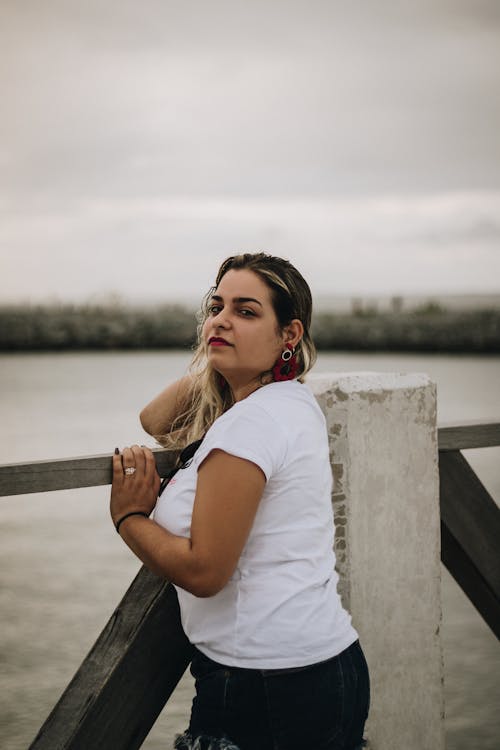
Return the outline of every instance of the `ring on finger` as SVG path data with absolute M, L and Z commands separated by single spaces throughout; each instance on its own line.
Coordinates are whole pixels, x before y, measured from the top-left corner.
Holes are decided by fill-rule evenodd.
M 136 467 L 126 467 L 124 470 L 124 474 L 128 476 L 129 476 L 133 475 L 136 471 Z

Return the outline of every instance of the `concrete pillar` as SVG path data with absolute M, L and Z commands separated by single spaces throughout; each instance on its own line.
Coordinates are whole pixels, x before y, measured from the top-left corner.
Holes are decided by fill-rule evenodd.
M 372 692 L 370 716 L 366 732 L 370 750 L 438 750 L 444 748 L 443 668 L 440 633 L 441 615 L 440 586 L 440 518 L 435 386 L 426 375 L 367 373 L 311 375 L 307 381 L 326 416 L 335 484 L 333 502 L 337 528 L 335 546 L 343 602 L 351 613 L 370 667 Z

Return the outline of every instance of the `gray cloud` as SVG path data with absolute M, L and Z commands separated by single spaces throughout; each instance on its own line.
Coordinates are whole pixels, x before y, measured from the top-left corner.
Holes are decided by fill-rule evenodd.
M 213 193 L 268 194 L 493 187 L 499 183 L 500 77 L 500 27 L 494 3 L 441 3 L 412 5 L 320 2 L 222 3 L 78 3 L 56 2 L 11 4 L 1 41 L 8 60 L 4 77 L 3 170 L 9 191 L 46 196 L 102 194 Z
M 463 229 L 435 226 L 428 213 L 419 214 L 419 195 L 440 206 L 437 196 L 463 192 L 470 201 L 470 214 L 478 215 L 475 193 L 492 197 L 495 207 L 479 225 L 469 224 L 468 242 L 494 260 L 496 195 L 500 185 L 500 7 L 496 1 L 426 0 L 418 4 L 281 0 L 245 2 L 96 2 L 4 0 L 0 13 L 2 116 L 0 123 L 0 253 L 5 260 L 2 285 L 6 294 L 35 295 L 24 268 L 36 271 L 39 292 L 63 288 L 68 296 L 91 294 L 90 284 L 131 292 L 138 279 L 135 256 L 150 257 L 160 266 L 167 287 L 171 267 L 177 289 L 185 282 L 185 257 L 196 258 L 200 285 L 215 262 L 238 247 L 267 247 L 288 256 L 294 247 L 320 281 L 334 246 L 346 284 L 356 284 L 356 262 L 373 270 L 372 283 L 391 285 L 384 276 L 394 274 L 394 286 L 406 281 L 393 262 L 396 237 L 402 248 L 420 248 L 412 263 L 414 284 L 428 285 L 430 261 L 423 260 L 432 244 L 455 246 L 466 269 Z M 381 214 L 372 222 L 364 196 L 408 196 L 403 220 L 412 237 L 405 239 L 400 212 Z M 320 205 L 324 199 L 335 217 L 348 209 L 342 199 L 352 199 L 358 215 L 344 224 L 326 221 Z M 486 277 L 452 269 L 449 284 L 484 284 Z M 288 217 L 295 200 L 301 202 L 299 225 Z M 117 280 L 116 268 L 124 254 L 132 259 Z M 380 274 L 375 273 L 374 252 L 385 258 Z M 360 223 L 368 227 L 362 237 L 357 230 Z M 320 201 L 319 216 L 311 207 Z M 393 221 L 400 227 L 391 235 Z

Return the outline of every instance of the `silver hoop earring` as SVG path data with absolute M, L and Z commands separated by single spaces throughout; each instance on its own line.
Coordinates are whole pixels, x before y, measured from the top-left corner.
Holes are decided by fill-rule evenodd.
M 289 361 L 293 355 L 294 353 L 294 349 L 288 349 L 288 348 L 283 351 L 281 355 L 281 359 L 285 362 Z

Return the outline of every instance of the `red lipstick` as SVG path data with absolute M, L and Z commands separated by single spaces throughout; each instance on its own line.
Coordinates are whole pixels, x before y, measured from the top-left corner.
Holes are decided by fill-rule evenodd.
M 208 340 L 208 344 L 211 346 L 233 346 L 230 344 L 224 339 L 220 337 L 212 337 Z

